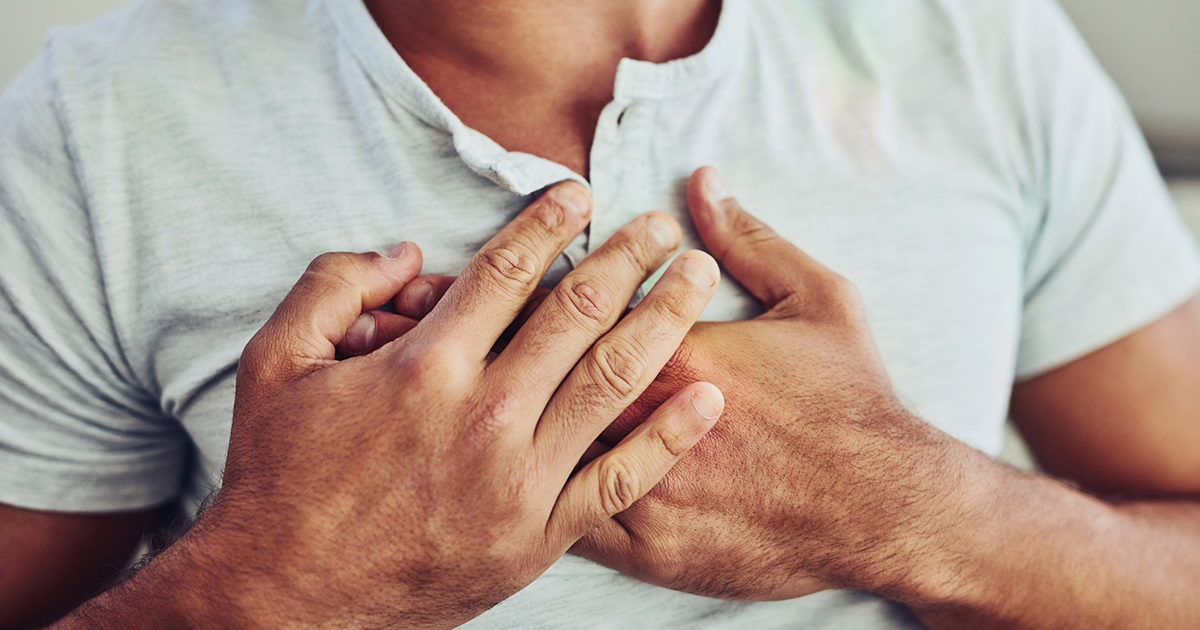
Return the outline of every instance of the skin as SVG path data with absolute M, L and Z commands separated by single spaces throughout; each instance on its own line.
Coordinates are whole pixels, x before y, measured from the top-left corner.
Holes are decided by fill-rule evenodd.
M 0 623 L 3 627 L 44 625 L 65 614 L 109 583 L 125 565 L 138 544 L 142 530 L 151 522 L 154 513 L 150 510 L 130 513 L 84 515 L 33 511 L 0 505 L 0 568 Z
M 660 63 L 700 52 L 715 31 L 720 3 L 712 0 L 564 0 L 507 0 L 503 2 L 477 2 L 473 0 L 367 0 L 367 7 L 403 59 L 460 119 L 508 149 L 547 157 L 587 177 L 592 138 L 602 109 L 612 100 L 617 65 L 622 56 Z
M 842 282 L 817 272 L 835 290 L 813 312 L 800 310 L 772 320 L 746 322 L 745 329 L 697 326 L 659 378 L 586 455 L 601 455 L 663 395 L 661 387 L 696 374 L 713 374 L 712 382 L 728 385 L 729 413 L 683 466 L 720 456 L 772 462 L 761 484 L 796 490 L 802 505 L 781 505 L 746 494 L 740 501 L 683 504 L 710 490 L 722 497 L 737 496 L 726 466 L 706 467 L 701 479 L 713 487 L 690 487 L 671 478 L 619 518 L 620 528 L 640 534 L 638 545 L 606 525 L 574 549 L 650 580 L 688 590 L 761 599 L 796 595 L 832 585 L 859 585 L 907 603 L 929 623 L 946 626 L 1196 626 L 1193 591 L 1200 564 L 1195 556 L 1200 512 L 1188 497 L 1200 495 L 1200 448 L 1196 448 L 1200 377 L 1200 310 L 1192 303 L 1112 345 L 1014 387 L 1013 412 L 1043 466 L 1093 492 L 1125 496 L 1125 502 L 1105 503 L 1046 477 L 1020 474 L 967 451 L 893 405 L 878 377 L 852 292 Z M 399 52 L 462 119 L 509 147 L 554 159 L 584 173 L 596 109 L 609 99 L 616 56 L 681 56 L 712 32 L 702 10 L 713 3 L 673 3 L 681 11 L 664 14 L 626 9 L 669 4 L 511 1 L 489 4 L 486 20 L 477 4 L 448 0 L 434 4 L 368 2 L 393 43 L 413 42 L 415 27 L 434 29 L 427 45 Z M 406 320 L 372 312 L 352 324 L 337 345 L 346 356 L 409 331 L 453 279 L 411 282 L 395 300 Z M 55 523 L 25 534 L 4 565 L 49 585 L 73 562 L 57 538 L 87 517 L 54 515 Z M 772 344 L 796 344 L 783 329 L 806 329 L 824 350 L 866 362 L 823 374 L 802 363 L 787 381 L 757 369 L 746 382 L 727 379 L 734 368 L 787 361 Z M 156 580 L 174 580 L 173 565 L 188 565 L 189 540 L 161 557 L 157 569 L 141 574 L 135 587 L 153 592 Z M 764 435 L 788 445 L 803 438 L 802 458 L 825 462 L 818 477 L 768 454 L 780 444 L 755 442 Z M 697 530 L 731 527 L 733 559 L 703 552 L 712 538 L 696 538 Z M 704 202 L 707 185 L 698 180 L 688 192 L 697 226 L 727 199 Z M 729 238 L 757 244 L 771 234 L 746 218 Z M 886 509 L 851 513 L 841 505 L 862 506 L 861 490 L 877 490 Z M 208 576 L 217 592 L 236 572 L 219 564 L 190 573 Z M 29 521 L 21 510 L 0 513 L 0 531 L 15 532 Z M 389 7 L 435 18 L 427 24 L 405 25 L 389 18 Z M 747 528 L 769 508 L 784 526 L 775 530 Z M 454 76 L 454 67 L 499 56 L 504 62 Z M 822 430 L 821 422 L 853 429 L 853 445 Z M 819 533 L 832 537 L 813 559 L 802 553 Z M 898 471 L 882 483 L 855 477 L 873 469 Z M 754 272 L 724 263 L 748 287 L 755 283 Z M 522 106 L 501 108 L 478 98 L 495 94 Z M 766 410 L 754 409 L 755 399 L 790 402 Z M 925 456 L 948 465 L 934 469 L 920 466 Z M 515 119 L 496 115 L 497 110 L 530 112 Z M 674 532 L 691 518 L 706 525 Z M 705 241 L 715 253 L 723 251 L 710 232 Z M 911 501 L 894 501 L 899 487 L 910 493 Z M 767 564 L 800 557 L 780 570 Z M 758 285 L 773 287 L 773 276 L 765 273 Z M 848 448 L 871 463 L 843 457 Z M 870 401 L 843 397 L 857 389 Z M 762 331 L 763 339 L 748 338 L 744 330 Z M 562 87 L 561 76 L 580 78 Z M 808 260 L 797 269 L 820 269 Z M 170 609 L 170 597 L 153 600 Z M 554 71 L 540 73 L 549 58 Z M 857 380 L 862 367 L 872 378 Z M 804 359 L 808 345 L 793 353 Z M 231 558 L 245 551 L 225 549 Z
M 712 428 L 724 405 L 720 391 L 709 383 L 690 383 L 617 446 L 582 465 L 578 463 L 600 432 L 643 391 L 675 350 L 716 289 L 719 274 L 712 257 L 696 251 L 680 254 L 638 308 L 621 318 L 625 305 L 645 278 L 668 258 L 680 240 L 679 225 L 661 213 L 645 215 L 621 230 L 562 280 L 500 354 L 492 353 L 493 344 L 522 309 L 548 267 L 587 222 L 592 204 L 586 190 L 574 183 L 552 188 L 484 246 L 431 312 L 402 338 L 366 355 L 338 361 L 335 350 L 361 312 L 384 305 L 420 270 L 420 251 L 411 244 L 380 254 L 325 254 L 314 261 L 265 326 L 249 341 L 240 361 L 230 444 L 222 489 L 191 530 L 130 580 L 83 605 L 60 623 L 64 627 L 238 627 L 258 625 L 297 627 L 363 626 L 448 627 L 467 621 L 530 583 L 582 536 L 641 497 Z
M 648 391 L 603 433 L 598 453 L 641 422 L 650 408 L 681 381 L 708 377 L 727 394 L 725 421 L 649 495 L 577 543 L 573 551 L 650 582 L 703 595 L 741 599 L 782 599 L 833 587 L 871 591 L 909 605 L 926 623 L 936 627 L 1190 627 L 1200 623 L 1200 607 L 1193 596 L 1200 569 L 1200 502 L 1200 436 L 1195 423 L 1200 404 L 1200 306 L 1194 299 L 1154 324 L 1084 358 L 1014 387 L 1014 411 L 1037 453 L 1048 453 L 1044 464 L 1094 492 L 1124 495 L 1107 503 L 1050 478 L 1013 471 L 926 424 L 900 406 L 881 367 L 854 288 L 772 232 L 725 193 L 712 168 L 694 174 L 688 194 L 693 221 L 706 244 L 730 274 L 764 302 L 765 315 L 746 322 L 697 324 Z M 426 279 L 416 280 L 396 300 L 404 316 L 421 317 L 409 295 Z

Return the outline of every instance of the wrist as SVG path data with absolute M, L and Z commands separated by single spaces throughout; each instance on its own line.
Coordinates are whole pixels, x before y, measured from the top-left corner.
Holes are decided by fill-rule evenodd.
M 185 588 L 177 588 L 177 607 L 195 620 L 195 625 L 226 627 L 324 627 L 350 624 L 353 620 L 338 614 L 351 609 L 336 602 L 337 589 L 329 586 L 335 579 L 332 571 L 304 571 L 300 554 L 280 546 L 277 540 L 266 536 L 254 526 L 256 519 L 241 517 L 258 510 L 234 509 L 230 503 L 217 501 L 182 539 L 168 550 L 172 554 L 164 560 L 163 575 L 150 575 L 151 579 L 162 578 L 173 580 L 179 573 L 186 573 Z
M 937 627 L 1007 627 L 1027 625 L 1037 620 L 1024 618 L 1048 592 L 1054 592 L 1064 577 L 1055 570 L 1066 566 L 1087 574 L 1085 567 L 1119 536 L 1119 516 L 1112 506 L 1071 489 L 1056 480 L 1015 470 L 963 445 L 970 456 L 963 457 L 961 465 L 950 467 L 958 478 L 952 491 L 945 494 L 942 504 L 931 510 L 922 547 L 929 552 L 913 557 L 912 570 L 892 598 L 907 604 L 925 623 Z M 1096 609 L 1102 601 L 1089 601 L 1095 593 L 1080 591 L 1072 593 L 1072 606 L 1082 610 Z
M 261 508 L 253 503 L 237 504 L 216 502 L 181 542 L 179 553 L 187 569 L 201 576 L 192 580 L 201 597 L 185 598 L 182 608 L 196 612 L 203 626 L 316 628 L 337 627 L 452 627 L 482 612 L 486 607 L 464 617 L 472 608 L 464 601 L 448 607 L 443 601 L 432 606 L 406 581 L 401 558 L 396 554 L 386 566 L 368 567 L 345 563 L 345 549 L 340 543 L 335 550 L 312 542 L 329 538 L 307 531 L 303 522 L 279 515 L 280 509 Z M 363 569 L 379 571 L 386 575 L 363 575 Z M 323 530 L 330 526 L 326 523 L 313 527 Z M 273 523 L 266 514 L 275 514 Z M 270 533 L 287 532 L 282 537 Z
M 990 457 L 935 429 L 900 406 L 884 415 L 881 422 L 888 446 L 884 459 L 873 464 L 873 477 L 861 484 L 879 488 L 859 509 L 873 516 L 853 546 L 864 551 L 847 566 L 853 569 L 842 579 L 843 587 L 872 592 L 917 609 L 953 607 L 977 601 L 976 582 L 966 579 L 979 554 L 994 548 L 995 505 L 1008 476 L 1019 473 L 995 462 Z
M 315 627 L 334 619 L 316 614 L 313 604 L 321 600 L 298 598 L 299 591 L 287 587 L 288 580 L 263 569 L 268 564 L 259 557 L 262 550 L 243 544 L 247 533 L 221 521 L 213 508 L 188 533 L 149 562 L 131 578 L 83 605 L 62 621 L 60 627 L 72 628 L 111 627 L 147 628 L 172 627 Z M 276 555 L 273 565 L 277 567 L 287 564 Z
M 982 557 L 995 550 L 996 538 L 995 501 L 1007 470 L 986 456 L 964 445 L 957 443 L 930 463 L 938 469 L 922 500 L 914 503 L 902 548 L 906 553 L 896 558 L 904 565 L 886 596 L 901 602 L 918 611 L 952 610 L 979 605 L 984 597 L 976 572 Z

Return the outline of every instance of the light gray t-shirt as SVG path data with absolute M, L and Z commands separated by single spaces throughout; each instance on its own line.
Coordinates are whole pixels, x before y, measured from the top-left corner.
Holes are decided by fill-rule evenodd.
M 422 244 L 428 273 L 457 273 L 480 245 L 548 184 L 575 176 L 559 164 L 504 149 L 459 121 L 396 55 L 359 0 L 145 0 L 94 24 L 52 32 L 40 57 L 0 99 L 0 502 L 37 509 L 88 512 L 140 509 L 182 496 L 192 506 L 218 483 L 229 435 L 235 367 L 242 348 L 313 257 L 328 250 L 371 251 L 408 238 Z M 997 454 L 1012 382 L 1058 366 L 1149 324 L 1197 291 L 1200 263 L 1124 104 L 1058 9 L 1047 0 L 726 0 L 715 37 L 700 54 L 667 64 L 622 60 L 612 101 L 601 115 L 591 156 L 595 219 L 551 273 L 551 282 L 638 213 L 658 207 L 687 222 L 682 186 L 695 166 L 714 164 L 746 207 L 860 287 L 886 366 L 904 403 L 929 422 L 972 446 Z M 832 591 L 786 602 L 741 603 L 691 596 L 651 586 L 570 555 L 529 587 L 474 622 L 493 627 L 894 627 L 913 623 L 903 608 L 865 594 Z M 755 314 L 757 304 L 727 278 L 705 317 L 730 320 Z

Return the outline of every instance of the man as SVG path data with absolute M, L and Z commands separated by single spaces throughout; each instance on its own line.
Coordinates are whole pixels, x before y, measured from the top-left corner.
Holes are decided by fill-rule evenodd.
M 1045 2 L 541 2 L 324 2 L 310 4 L 145 2 L 87 28 L 59 33 L 0 103 L 0 207 L 3 219 L 0 490 L 6 621 L 34 620 L 85 595 L 130 548 L 155 507 L 180 496 L 193 508 L 219 483 L 229 447 L 226 487 L 194 530 L 131 581 L 81 608 L 73 622 L 447 625 L 477 616 L 479 626 L 903 626 L 907 624 L 1196 626 L 1200 474 L 1200 311 L 1194 303 L 1200 268 L 1126 109 L 1056 8 Z M 577 301 L 578 274 L 610 241 L 651 243 L 649 218 L 621 227 L 656 206 L 696 229 L 683 240 L 710 250 L 739 284 L 721 282 L 704 318 L 669 361 L 667 349 L 695 317 L 695 300 L 656 331 L 596 345 L 653 254 L 623 255 L 626 271 L 596 297 Z M 421 243 L 426 274 L 467 274 L 438 302 L 446 279 L 415 280 L 407 257 L 374 286 L 366 279 L 389 264 L 376 258 L 327 258 L 298 286 L 236 366 L 243 348 L 308 260 L 326 250 L 373 251 L 405 238 Z M 535 192 L 585 174 L 594 204 L 588 225 L 552 218 L 542 232 L 500 231 Z M 1118 502 L 1105 503 L 1047 478 L 1018 474 L 993 462 L 1009 403 L 1044 470 Z M 530 359 L 559 346 L 613 393 L 592 413 L 567 414 L 554 399 L 585 400 L 560 362 Z M 559 298 L 545 302 L 490 364 L 484 356 L 544 266 Z M 715 396 L 718 386 L 727 408 L 719 423 L 647 498 L 631 505 L 708 427 L 680 410 L 690 395 Z M 601 460 L 658 433 L 668 447 L 629 475 L 599 474 Z M 522 467 L 534 434 L 578 415 L 553 466 Z M 541 368 L 505 387 L 474 387 L 497 363 Z M 483 392 L 485 412 L 472 416 L 446 390 Z M 575 477 L 562 472 L 592 432 L 601 434 Z M 592 304 L 598 316 L 563 320 L 543 313 Z M 645 389 L 639 401 L 604 433 L 595 425 Z M 416 325 L 376 311 L 391 296 Z M 331 365 L 333 344 L 362 358 Z M 386 416 L 406 431 L 365 428 Z M 679 268 L 654 286 L 681 288 Z M 571 490 L 603 478 L 598 495 Z M 381 387 L 380 363 L 400 376 Z M 397 452 L 414 466 L 382 465 Z

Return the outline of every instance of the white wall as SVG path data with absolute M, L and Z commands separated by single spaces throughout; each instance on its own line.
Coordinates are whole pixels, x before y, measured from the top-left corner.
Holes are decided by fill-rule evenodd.
M 1085 36 L 1106 68 L 1122 88 L 1165 166 L 1200 172 L 1200 0 L 1059 0 Z
M 83 23 L 125 4 L 125 0 L 0 0 L 0 86 L 7 86 L 21 69 L 27 64 L 39 49 L 47 31 L 55 25 Z

